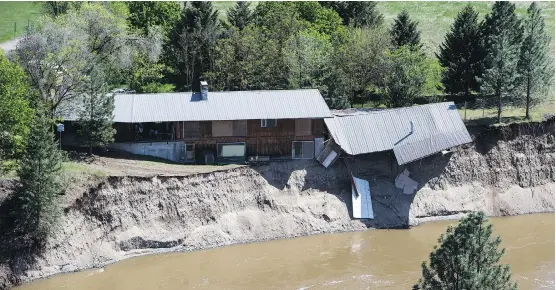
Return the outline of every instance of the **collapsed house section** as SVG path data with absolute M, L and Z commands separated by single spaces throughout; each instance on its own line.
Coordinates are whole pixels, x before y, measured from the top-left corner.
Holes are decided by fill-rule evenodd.
M 453 102 L 446 102 L 425 105 L 385 110 L 367 109 L 353 109 L 337 111 L 333 111 L 334 117 L 324 119 L 330 138 L 317 160 L 326 168 L 330 167 L 342 154 L 352 156 L 392 150 L 399 165 L 403 165 L 472 141 L 470 136 Z M 365 180 L 352 176 L 352 205 L 354 218 L 374 219 L 369 182 Z M 405 194 L 413 194 L 419 189 L 419 183 L 411 178 L 409 170 L 405 169 L 393 181 L 394 185 Z M 346 167 L 349 171 L 349 162 L 344 159 Z
M 332 111 L 334 117 L 324 119 L 331 139 L 321 154 L 317 159 L 323 166 L 328 167 L 343 153 L 353 156 L 363 154 L 392 150 L 399 165 L 407 164 L 414 161 L 472 141 L 470 136 L 453 102 L 444 102 L 417 106 L 383 110 L 369 109 L 353 109 Z

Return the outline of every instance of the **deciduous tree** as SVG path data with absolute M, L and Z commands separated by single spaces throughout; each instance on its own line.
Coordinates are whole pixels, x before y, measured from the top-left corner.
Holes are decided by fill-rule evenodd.
M 445 234 L 441 235 L 438 241 L 440 245 L 434 247 L 434 251 L 430 255 L 429 266 L 423 261 L 422 268 L 422 277 L 415 288 L 427 290 L 482 289 L 487 290 L 500 289 L 504 290 L 517 289 L 517 284 L 511 280 L 511 271 L 509 265 L 500 265 L 499 262 L 505 251 L 499 249 L 501 241 L 500 237 L 492 238 L 492 225 L 488 224 L 484 213 L 472 213 L 461 219 L 457 227 L 450 226 Z
M 414 104 L 416 98 L 422 95 L 423 88 L 427 80 L 427 75 L 429 74 L 430 64 L 422 53 L 413 50 L 407 46 L 403 46 L 388 54 L 387 69 L 383 87 L 385 93 L 390 107 L 397 107 L 410 106 Z
M 181 9 L 179 2 L 167 1 L 128 1 L 130 2 L 125 2 L 129 10 L 129 15 L 128 19 L 131 25 L 132 26 L 142 31 L 143 35 L 149 35 L 149 27 L 156 26 L 162 26 L 164 33 L 167 37 L 171 30 L 176 24 L 180 17 Z
M 553 60 L 549 57 L 550 45 L 550 37 L 546 34 L 544 20 L 541 14 L 541 10 L 534 1 L 527 10 L 527 15 L 524 21 L 524 38 L 521 46 L 520 57 L 518 64 L 518 70 L 520 74 L 520 81 L 526 92 L 525 95 L 526 118 L 530 120 L 530 109 L 533 104 L 539 100 L 539 93 L 545 92 L 553 76 Z
M 11 168 L 6 161 L 18 157 L 24 148 L 26 139 L 28 138 L 30 122 L 32 121 L 33 111 L 30 107 L 30 101 L 32 94 L 23 69 L 16 63 L 8 61 L 0 49 L 0 149 L 0 175 Z

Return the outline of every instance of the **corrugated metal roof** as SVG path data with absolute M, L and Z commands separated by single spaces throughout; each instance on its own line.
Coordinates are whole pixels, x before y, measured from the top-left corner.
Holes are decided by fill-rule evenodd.
M 356 110 L 352 109 L 340 111 L 333 111 L 334 118 L 324 120 L 334 140 L 347 154 L 354 155 L 390 150 L 394 150 L 395 155 L 399 164 L 405 164 L 455 146 L 471 142 L 471 138 L 453 102 L 440 103 L 394 109 L 380 110 Z
M 146 94 L 115 94 L 114 122 L 132 123 L 147 122 L 186 121 L 235 120 L 262 119 L 286 119 L 309 118 L 322 118 L 333 117 L 323 98 L 317 89 L 302 89 L 296 90 L 239 91 L 217 92 L 208 92 L 208 100 L 201 100 L 200 93 L 168 93 Z M 78 119 L 76 115 L 67 115 L 63 118 L 70 121 Z

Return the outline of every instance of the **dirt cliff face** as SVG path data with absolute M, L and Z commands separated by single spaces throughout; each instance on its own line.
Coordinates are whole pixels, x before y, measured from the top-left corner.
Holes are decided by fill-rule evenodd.
M 4 273 L 13 272 L 12 280 L 26 281 L 58 273 L 102 266 L 135 255 L 173 250 L 196 250 L 233 244 L 332 232 L 364 230 L 370 227 L 403 227 L 438 218 L 454 218 L 473 210 L 483 210 L 492 215 L 506 215 L 550 211 L 554 211 L 554 121 L 545 123 L 520 125 L 501 128 L 472 130 L 475 140 L 473 144 L 455 149 L 452 153 L 432 156 L 405 166 L 398 166 L 391 152 L 373 154 L 340 160 L 327 170 L 314 161 L 295 161 L 275 163 L 262 166 L 233 168 L 223 171 L 186 176 L 141 177 L 125 176 L 109 177 L 84 192 L 65 209 L 61 224 L 34 263 L 12 262 L 4 268 Z M 353 175 L 370 181 L 375 221 L 351 220 L 351 184 L 345 163 L 349 164 Z M 410 177 L 420 184 L 416 194 L 406 195 L 394 186 L 394 178 L 406 168 L 410 171 Z

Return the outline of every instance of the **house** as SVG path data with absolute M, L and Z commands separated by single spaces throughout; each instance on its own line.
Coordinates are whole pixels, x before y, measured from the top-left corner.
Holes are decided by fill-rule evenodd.
M 414 161 L 472 141 L 470 136 L 453 102 L 445 102 L 416 106 L 383 110 L 371 109 L 353 109 L 332 111 L 333 117 L 324 120 L 328 129 L 331 139 L 323 151 L 317 159 L 323 166 L 328 167 L 342 154 L 357 155 L 392 150 L 399 165 L 407 164 Z
M 154 156 L 182 163 L 242 162 L 248 159 L 286 158 L 291 159 L 311 159 L 320 153 L 323 147 L 324 118 L 333 117 L 323 98 L 317 89 L 209 92 L 207 83 L 202 81 L 200 93 L 116 94 L 114 114 L 115 142 L 107 147 L 137 154 Z M 79 144 L 72 136 L 72 123 L 77 120 L 77 116 L 66 115 L 64 119 L 66 124 L 65 140 Z

